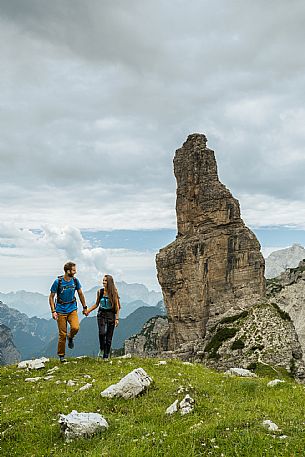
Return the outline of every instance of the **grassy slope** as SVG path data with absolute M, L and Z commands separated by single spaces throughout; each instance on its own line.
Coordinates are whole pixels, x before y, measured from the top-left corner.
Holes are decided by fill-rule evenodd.
M 258 456 L 304 456 L 304 404 L 305 394 L 304 387 L 290 380 L 274 388 L 265 387 L 269 378 L 250 379 L 232 378 L 207 369 L 200 365 L 187 365 L 175 360 L 170 360 L 167 365 L 156 366 L 156 359 L 112 359 L 112 365 L 92 358 L 80 359 L 71 359 L 69 364 L 62 365 L 55 375 L 54 379 L 33 384 L 24 382 L 25 377 L 41 376 L 59 362 L 52 359 L 43 370 L 29 373 L 14 367 L 0 367 L 1 387 L 0 393 L 3 409 L 1 424 L 2 438 L 0 446 L 0 456 L 92 456 L 96 457 L 181 456 L 188 457 L 204 455 L 253 457 Z M 90 439 L 83 439 L 66 444 L 59 432 L 58 413 L 69 413 L 73 409 L 85 412 L 100 412 L 109 422 L 109 431 Z M 142 366 L 154 380 L 154 387 L 141 397 L 131 400 L 101 398 L 100 392 L 133 369 Z M 196 400 L 194 412 L 182 417 L 178 414 L 170 417 L 165 416 L 165 409 L 177 398 L 182 399 L 185 394 L 176 394 L 180 385 L 188 387 L 190 395 Z M 262 428 L 261 423 L 265 419 L 270 419 L 280 426 L 281 432 L 273 434 Z M 89 391 L 79 392 L 78 388 L 86 383 L 85 374 L 90 375 L 97 380 Z M 68 387 L 64 384 L 55 385 L 55 381 L 72 379 L 78 382 L 77 387 Z M 279 439 L 280 434 L 289 435 L 286 439 Z

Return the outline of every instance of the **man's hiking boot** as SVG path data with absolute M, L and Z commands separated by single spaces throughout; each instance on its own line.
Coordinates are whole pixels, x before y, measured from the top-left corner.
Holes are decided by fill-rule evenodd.
M 63 355 L 59 356 L 59 359 L 61 363 L 67 363 L 67 359 L 66 361 L 65 356 L 61 356 Z
M 74 347 L 74 343 L 73 338 L 68 338 L 68 345 L 69 349 L 73 349 Z

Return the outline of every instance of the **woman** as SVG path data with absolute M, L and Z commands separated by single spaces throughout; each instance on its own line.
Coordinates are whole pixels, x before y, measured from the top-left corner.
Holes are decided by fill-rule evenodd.
M 99 336 L 100 350 L 98 356 L 108 360 L 109 357 L 111 346 L 114 328 L 118 326 L 119 320 L 120 303 L 118 293 L 114 283 L 113 276 L 106 274 L 103 279 L 103 288 L 97 291 L 97 296 L 96 303 L 85 312 L 88 317 L 89 313 L 98 307 L 99 307 L 97 317 Z

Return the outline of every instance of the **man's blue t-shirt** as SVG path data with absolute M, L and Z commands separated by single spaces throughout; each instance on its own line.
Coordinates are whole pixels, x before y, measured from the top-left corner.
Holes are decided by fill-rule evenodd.
M 64 302 L 64 304 L 56 303 L 56 312 L 63 314 L 68 314 L 73 311 L 77 309 L 77 303 L 75 299 L 75 290 L 81 289 L 81 285 L 78 279 L 75 277 L 76 283 L 75 285 L 73 277 L 70 281 L 66 281 L 63 277 L 61 280 L 61 286 L 58 292 L 59 299 Z M 57 278 L 54 282 L 51 287 L 51 292 L 57 294 L 59 279 Z

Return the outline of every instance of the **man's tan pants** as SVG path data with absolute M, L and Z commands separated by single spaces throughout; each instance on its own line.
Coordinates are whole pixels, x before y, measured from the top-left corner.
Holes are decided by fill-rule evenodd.
M 79 330 L 79 322 L 77 312 L 77 310 L 75 310 L 70 313 L 66 315 L 62 314 L 58 314 L 58 318 L 57 321 L 59 334 L 58 343 L 58 356 L 65 356 L 65 350 L 67 334 L 67 322 L 70 326 L 70 331 L 67 338 L 72 338 L 76 335 Z

